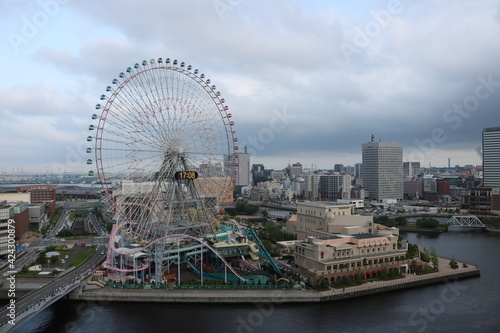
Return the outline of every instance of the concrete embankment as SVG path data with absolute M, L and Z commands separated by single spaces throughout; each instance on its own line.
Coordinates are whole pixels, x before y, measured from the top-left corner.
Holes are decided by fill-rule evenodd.
M 463 269 L 454 273 L 434 273 L 425 275 L 415 276 L 410 275 L 402 279 L 390 281 L 379 281 L 366 284 L 360 286 L 347 288 L 344 290 L 334 290 L 322 292 L 321 301 L 331 301 L 349 298 L 358 297 L 402 289 L 418 287 L 447 281 L 451 282 L 456 280 L 474 277 L 478 277 L 480 274 L 480 270 L 475 267 L 471 267 L 471 269 Z
M 128 289 L 126 290 L 107 287 L 101 289 L 77 290 L 68 295 L 67 299 L 103 302 L 153 302 L 176 303 L 287 303 L 332 301 L 403 289 L 423 286 L 440 282 L 479 276 L 481 271 L 476 267 L 471 265 L 457 269 L 452 269 L 448 266 L 436 273 L 421 275 L 408 275 L 400 279 L 388 281 L 375 281 L 358 286 L 321 292 L 309 290 L 181 290 Z

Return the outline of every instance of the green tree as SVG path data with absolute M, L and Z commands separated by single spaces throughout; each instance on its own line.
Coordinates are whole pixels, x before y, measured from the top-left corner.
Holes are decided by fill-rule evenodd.
M 439 221 L 433 218 L 429 217 L 426 217 L 422 218 L 418 218 L 416 222 L 417 226 L 425 228 L 437 228 L 439 225 Z
M 389 275 L 387 267 L 383 267 L 380 272 L 379 277 L 382 279 L 386 279 L 390 276 Z
M 402 216 L 398 216 L 394 219 L 396 223 L 396 224 L 402 226 L 406 226 L 408 223 L 407 218 Z
M 261 211 L 262 216 L 266 217 L 267 218 L 269 214 L 269 212 L 265 209 Z
M 438 269 L 439 267 L 439 259 L 437 255 L 436 251 L 433 247 L 430 252 L 431 258 L 431 262 L 434 268 Z
M 396 225 L 396 223 L 394 219 L 390 219 L 387 215 L 380 215 L 382 216 L 374 217 L 374 222 L 380 224 L 384 225 L 388 227 L 395 227 Z
M 36 260 L 36 263 L 42 265 L 46 263 L 47 263 L 47 259 L 44 252 L 43 252 L 39 254 Z
M 389 217 L 386 215 L 380 215 L 382 216 L 378 216 L 374 217 L 374 222 L 377 223 L 385 225 L 389 222 Z
M 58 256 L 51 256 L 50 259 L 51 264 L 55 264 L 57 263 L 59 259 Z
M 320 277 L 316 279 L 315 284 L 315 288 L 319 290 L 321 290 L 328 289 L 329 285 L 328 281 L 327 279 L 323 277 Z
M 419 257 L 419 249 L 418 245 L 409 243 L 408 246 L 407 258 L 414 258 Z
M 73 233 L 68 229 L 63 229 L 55 236 L 60 237 L 68 237 L 73 236 Z

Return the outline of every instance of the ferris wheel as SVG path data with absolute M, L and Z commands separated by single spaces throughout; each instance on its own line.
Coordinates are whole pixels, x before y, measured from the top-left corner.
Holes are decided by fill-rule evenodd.
M 91 115 L 96 122 L 88 127 L 96 134 L 87 136 L 87 141 L 94 141 L 94 148 L 87 148 L 87 153 L 95 153 L 95 161 L 88 159 L 87 164 L 95 164 L 95 170 L 89 171 L 89 175 L 97 175 L 102 185 L 102 203 L 115 224 L 110 240 L 110 247 L 118 253 L 117 247 L 135 245 L 145 248 L 160 239 L 167 239 L 169 235 L 184 235 L 191 237 L 199 237 L 215 227 L 217 208 L 232 202 L 232 195 L 238 146 L 232 119 L 224 100 L 211 82 L 190 65 L 174 60 L 158 58 L 136 64 L 118 75 L 100 98 L 103 102 L 95 106 L 99 113 Z
M 233 177 L 234 154 L 238 147 L 234 144 L 237 140 L 234 136 L 233 121 L 224 100 L 211 82 L 196 69 L 174 60 L 158 58 L 157 60 L 144 61 L 128 68 L 112 81 L 113 86 L 105 88 L 109 95 L 103 94 L 100 99 L 107 102 L 103 105 L 97 104 L 96 109 L 102 111 L 100 115 L 95 114 L 91 117 L 98 120 L 98 126 L 91 125 L 89 129 L 96 130 L 95 141 L 95 153 L 97 172 L 101 182 L 106 183 L 113 179 L 138 178 L 149 180 L 168 175 L 175 170 L 176 164 L 170 160 L 183 154 L 186 166 L 197 169 L 201 177 Z
M 219 204 L 230 200 L 227 193 L 221 193 L 234 176 L 234 162 L 237 140 L 234 136 L 233 121 L 224 100 L 213 84 L 195 69 L 175 60 L 158 58 L 157 60 L 144 61 L 128 68 L 112 81 L 113 85 L 106 88 L 107 94 L 99 96 L 106 104 L 96 104 L 96 109 L 101 111 L 101 115 L 95 114 L 91 118 L 98 120 L 97 126 L 91 124 L 89 129 L 97 131 L 95 137 L 89 136 L 88 140 L 95 140 L 95 158 L 97 174 L 102 184 L 109 188 L 115 180 L 140 180 L 141 183 L 150 185 L 150 190 L 169 177 L 180 177 L 199 178 L 198 187 L 201 195 L 216 194 Z

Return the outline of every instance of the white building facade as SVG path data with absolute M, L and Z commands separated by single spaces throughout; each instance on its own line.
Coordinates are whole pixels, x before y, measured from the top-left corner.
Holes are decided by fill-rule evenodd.
M 403 196 L 403 153 L 402 144 L 395 143 L 370 142 L 362 145 L 363 184 L 364 188 L 369 192 L 369 198 L 380 202 L 384 199 L 393 199 L 402 200 Z

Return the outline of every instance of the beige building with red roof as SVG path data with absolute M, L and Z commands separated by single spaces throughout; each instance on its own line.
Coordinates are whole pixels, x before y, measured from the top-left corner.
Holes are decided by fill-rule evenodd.
M 318 237 L 325 237 L 334 234 L 340 233 L 345 234 L 374 233 L 374 224 L 372 216 L 354 215 L 354 204 L 341 204 L 333 202 L 299 202 L 297 205 L 297 222 L 292 225 L 295 227 L 294 233 L 297 235 L 297 239 L 304 239 L 309 236 Z M 291 229 L 286 231 L 293 232 Z
M 407 261 L 405 257 L 407 250 L 406 242 L 398 243 L 399 228 L 389 228 L 373 222 L 373 216 L 354 215 L 354 205 L 331 202 L 299 202 L 297 206 L 297 218 L 287 223 L 287 231 L 296 233 L 297 237 L 293 249 L 295 266 L 304 275 L 308 276 L 310 284 L 314 284 L 318 277 L 326 277 L 331 284 L 337 282 L 339 278 L 352 277 L 356 274 L 362 274 L 364 278 L 376 277 L 383 268 L 407 269 Z
M 383 268 L 394 268 L 407 270 L 407 261 L 405 257 L 408 248 L 406 243 L 398 244 L 398 235 L 377 235 L 365 233 L 353 235 L 333 235 L 323 238 L 308 237 L 305 241 L 296 241 L 294 251 L 294 264 L 302 274 L 308 276 L 310 284 L 314 284 L 318 277 L 325 277 L 332 284 L 342 277 L 352 277 L 358 272 L 365 278 L 377 276 Z

